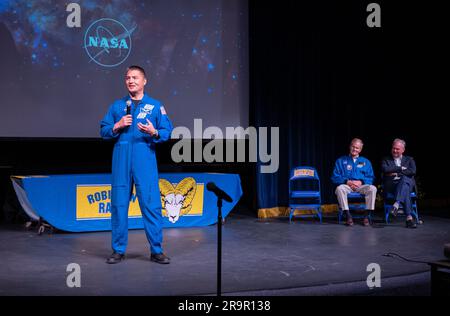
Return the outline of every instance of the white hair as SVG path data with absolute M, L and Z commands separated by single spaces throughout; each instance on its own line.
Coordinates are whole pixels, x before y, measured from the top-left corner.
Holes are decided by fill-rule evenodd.
M 364 144 L 362 140 L 358 138 L 354 138 L 354 140 L 353 138 L 350 144 L 351 145 L 357 142 L 359 142 L 361 144 L 361 148 Z
M 393 145 L 396 143 L 400 143 L 405 149 L 406 145 L 406 142 L 404 140 L 398 138 L 394 139 L 394 140 L 392 144 Z

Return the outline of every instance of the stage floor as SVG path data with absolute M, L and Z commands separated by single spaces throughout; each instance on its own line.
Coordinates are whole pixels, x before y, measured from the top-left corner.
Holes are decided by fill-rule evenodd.
M 382 255 L 391 251 L 412 260 L 429 261 L 443 259 L 443 245 L 450 242 L 450 219 L 424 216 L 425 223 L 417 229 L 406 229 L 402 218 L 386 226 L 379 218 L 372 227 L 364 227 L 357 222 L 354 227 L 338 225 L 335 218 L 325 219 L 323 225 L 312 219 L 297 219 L 291 224 L 285 219 L 258 220 L 257 218 L 230 214 L 223 228 L 222 259 L 222 295 L 429 295 L 429 265 L 422 263 L 414 263 Z M 167 254 L 172 260 L 170 265 L 161 265 L 150 262 L 148 244 L 143 230 L 129 231 L 129 245 L 125 262 L 114 265 L 105 264 L 105 260 L 110 254 L 110 232 L 84 233 L 58 233 L 37 235 L 35 230 L 27 231 L 21 226 L 4 226 L 0 227 L 0 255 L 2 262 L 0 272 L 0 295 L 186 295 L 216 295 L 217 227 L 185 228 L 164 229 L 164 247 Z M 381 288 L 369 289 L 365 282 L 369 274 L 366 270 L 369 263 L 378 263 L 381 268 Z M 70 288 L 66 285 L 67 267 L 72 262 L 81 266 L 81 288 Z

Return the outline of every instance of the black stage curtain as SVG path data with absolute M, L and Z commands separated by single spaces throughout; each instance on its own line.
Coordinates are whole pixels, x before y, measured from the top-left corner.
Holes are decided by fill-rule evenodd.
M 449 175 L 442 149 L 446 144 L 446 119 L 442 114 L 448 103 L 448 96 L 444 98 L 448 51 L 445 47 L 446 29 L 444 11 L 439 2 L 416 5 L 394 1 L 378 1 L 381 7 L 381 28 L 369 28 L 366 23 L 368 1 L 307 1 L 289 0 L 274 2 L 250 0 L 249 6 L 250 62 L 250 123 L 256 127 L 280 127 L 280 164 L 278 172 L 271 174 L 261 174 L 259 164 L 256 171 L 257 201 L 259 209 L 288 205 L 288 178 L 290 169 L 301 164 L 316 167 L 322 182 L 323 203 L 335 203 L 334 190 L 330 179 L 335 159 L 348 153 L 349 142 L 355 137 L 361 138 L 365 144 L 362 155 L 370 159 L 377 177 L 376 184 L 380 182 L 380 165 L 382 157 L 390 154 L 391 141 L 397 137 L 407 140 L 406 153 L 416 158 L 421 188 L 430 197 L 449 197 L 448 183 Z

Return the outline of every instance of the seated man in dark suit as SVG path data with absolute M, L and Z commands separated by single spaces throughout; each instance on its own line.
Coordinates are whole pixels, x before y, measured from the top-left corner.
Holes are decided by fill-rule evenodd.
M 415 187 L 415 182 L 414 177 L 416 173 L 416 165 L 414 159 L 411 157 L 403 155 L 406 144 L 404 140 L 398 139 L 393 140 L 391 152 L 392 156 L 383 159 L 382 163 L 383 183 L 385 192 L 393 193 L 395 201 L 392 208 L 392 213 L 395 217 L 400 207 L 403 209 L 406 215 L 406 228 L 416 228 L 417 226 L 411 214 L 412 208 L 411 193 Z

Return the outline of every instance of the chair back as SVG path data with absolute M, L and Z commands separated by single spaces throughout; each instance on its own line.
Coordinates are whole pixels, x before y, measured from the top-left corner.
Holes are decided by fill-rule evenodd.
M 299 166 L 292 169 L 291 172 L 290 176 L 290 180 L 301 179 L 314 179 L 320 181 L 317 171 L 315 168 L 307 166 Z

